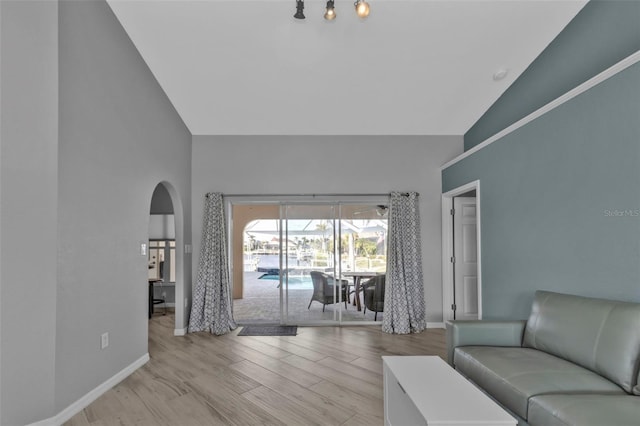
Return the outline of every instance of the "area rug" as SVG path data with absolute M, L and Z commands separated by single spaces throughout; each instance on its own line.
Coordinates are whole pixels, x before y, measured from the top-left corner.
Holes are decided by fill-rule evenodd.
M 251 325 L 247 326 L 244 326 L 237 336 L 297 336 L 297 326 L 284 326 L 262 325 Z

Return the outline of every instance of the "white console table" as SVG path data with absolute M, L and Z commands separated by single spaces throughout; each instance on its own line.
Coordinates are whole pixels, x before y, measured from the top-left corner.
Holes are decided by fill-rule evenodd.
M 383 356 L 384 384 L 384 413 L 386 426 L 417 426 L 422 425 L 435 426 L 450 425 L 463 426 L 488 426 L 517 425 L 517 421 L 496 403 L 437 356 Z

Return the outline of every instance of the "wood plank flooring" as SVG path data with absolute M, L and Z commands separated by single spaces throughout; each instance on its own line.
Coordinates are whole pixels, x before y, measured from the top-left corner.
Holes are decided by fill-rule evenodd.
M 264 336 L 237 336 L 240 328 L 225 336 L 197 333 L 181 337 L 173 336 L 173 315 L 154 317 L 149 323 L 149 347 L 150 361 L 67 422 L 67 426 L 147 425 L 187 426 L 208 425 L 325 425 L 366 426 L 383 425 L 383 400 L 382 355 L 436 355 L 445 358 L 445 332 L 440 329 L 429 329 L 422 333 L 409 335 L 392 335 L 384 333 L 376 326 L 326 327 L 299 327 L 297 336 L 268 337 Z

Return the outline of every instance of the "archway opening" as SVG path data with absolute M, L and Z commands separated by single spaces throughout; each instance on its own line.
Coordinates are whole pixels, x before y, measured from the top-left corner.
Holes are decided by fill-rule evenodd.
M 149 215 L 148 246 L 147 252 L 149 292 L 148 309 L 149 320 L 162 316 L 169 316 L 168 321 L 175 322 L 176 305 L 177 285 L 180 281 L 178 254 L 176 215 L 172 198 L 169 188 L 165 183 L 159 183 L 155 188 L 151 199 Z

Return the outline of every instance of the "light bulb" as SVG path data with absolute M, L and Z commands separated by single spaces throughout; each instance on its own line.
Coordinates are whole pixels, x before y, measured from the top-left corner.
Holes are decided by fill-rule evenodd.
M 304 3 L 303 0 L 297 0 L 296 3 L 296 13 L 294 16 L 294 18 L 299 19 L 305 19 L 305 17 L 303 11 L 304 7 Z
M 332 0 L 328 0 L 327 2 L 326 11 L 323 17 L 327 20 L 332 20 L 336 18 L 336 15 L 334 5 L 334 1 Z
M 357 15 L 361 18 L 365 18 L 369 16 L 370 10 L 369 4 L 366 1 L 362 0 L 358 0 L 355 4 L 356 11 Z

